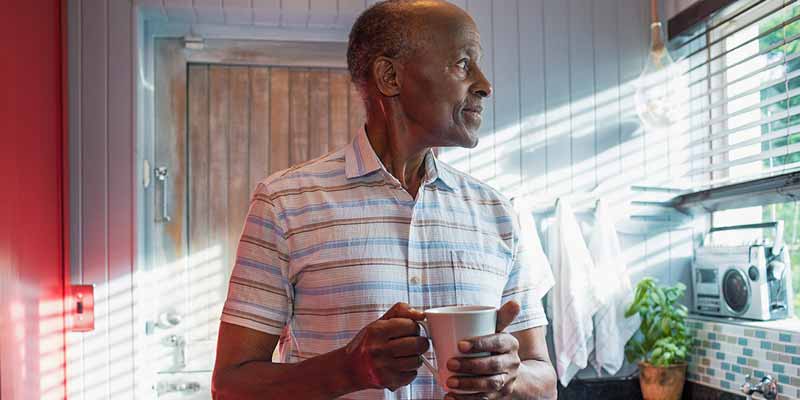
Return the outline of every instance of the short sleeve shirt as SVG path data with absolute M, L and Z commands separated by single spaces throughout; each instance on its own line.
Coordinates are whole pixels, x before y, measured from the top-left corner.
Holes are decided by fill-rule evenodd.
M 419 310 L 452 305 L 489 305 L 497 307 L 512 299 L 521 304 L 521 312 L 506 331 L 513 332 L 547 324 L 540 300 L 553 284 L 553 276 L 530 218 L 516 212 L 507 198 L 487 185 L 437 160 L 431 151 L 424 160 L 425 176 L 414 199 L 383 166 L 362 129 L 348 147 L 273 175 L 259 183 L 255 191 L 240 241 L 221 320 L 282 337 L 279 344 L 280 362 L 295 363 L 345 346 L 361 328 L 381 317 L 394 303 L 405 302 Z M 423 367 L 412 384 L 392 392 L 385 390 L 369 390 L 348 394 L 343 399 L 442 399 L 445 393 Z

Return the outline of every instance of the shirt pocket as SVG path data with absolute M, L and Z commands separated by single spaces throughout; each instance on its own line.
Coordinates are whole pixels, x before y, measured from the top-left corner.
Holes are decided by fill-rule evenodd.
M 507 278 L 507 264 L 495 257 L 464 251 L 451 251 L 450 256 L 452 272 L 453 286 L 455 290 L 455 304 L 460 305 L 478 305 L 499 307 Z

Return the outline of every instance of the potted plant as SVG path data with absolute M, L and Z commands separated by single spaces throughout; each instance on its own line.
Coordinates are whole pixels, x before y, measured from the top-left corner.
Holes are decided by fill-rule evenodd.
M 645 400 L 679 400 L 683 390 L 687 366 L 687 359 L 691 342 L 686 321 L 688 314 L 687 308 L 678 302 L 684 295 L 685 287 L 681 282 L 671 287 L 661 286 L 652 278 L 645 278 L 637 284 L 633 302 L 626 311 L 626 319 L 638 313 L 641 318 L 640 328 L 626 344 L 626 356 L 629 362 L 639 361 L 641 391 Z

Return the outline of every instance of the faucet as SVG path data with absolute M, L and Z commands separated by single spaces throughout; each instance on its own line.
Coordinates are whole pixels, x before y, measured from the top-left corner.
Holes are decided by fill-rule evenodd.
M 742 384 L 741 389 L 743 393 L 749 396 L 755 393 L 759 393 L 763 395 L 765 399 L 770 400 L 776 399 L 778 392 L 777 384 L 774 378 L 769 375 L 764 376 L 759 383 L 752 384 L 750 381 L 752 376 L 748 374 L 745 378 L 745 382 Z

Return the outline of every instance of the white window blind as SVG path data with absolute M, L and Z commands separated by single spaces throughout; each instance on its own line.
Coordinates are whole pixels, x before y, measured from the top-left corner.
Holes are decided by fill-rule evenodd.
M 687 78 L 690 96 L 685 117 L 670 134 L 683 139 L 685 153 L 683 175 L 694 188 L 703 189 L 800 170 L 800 0 L 739 0 L 671 41 L 671 51 Z

